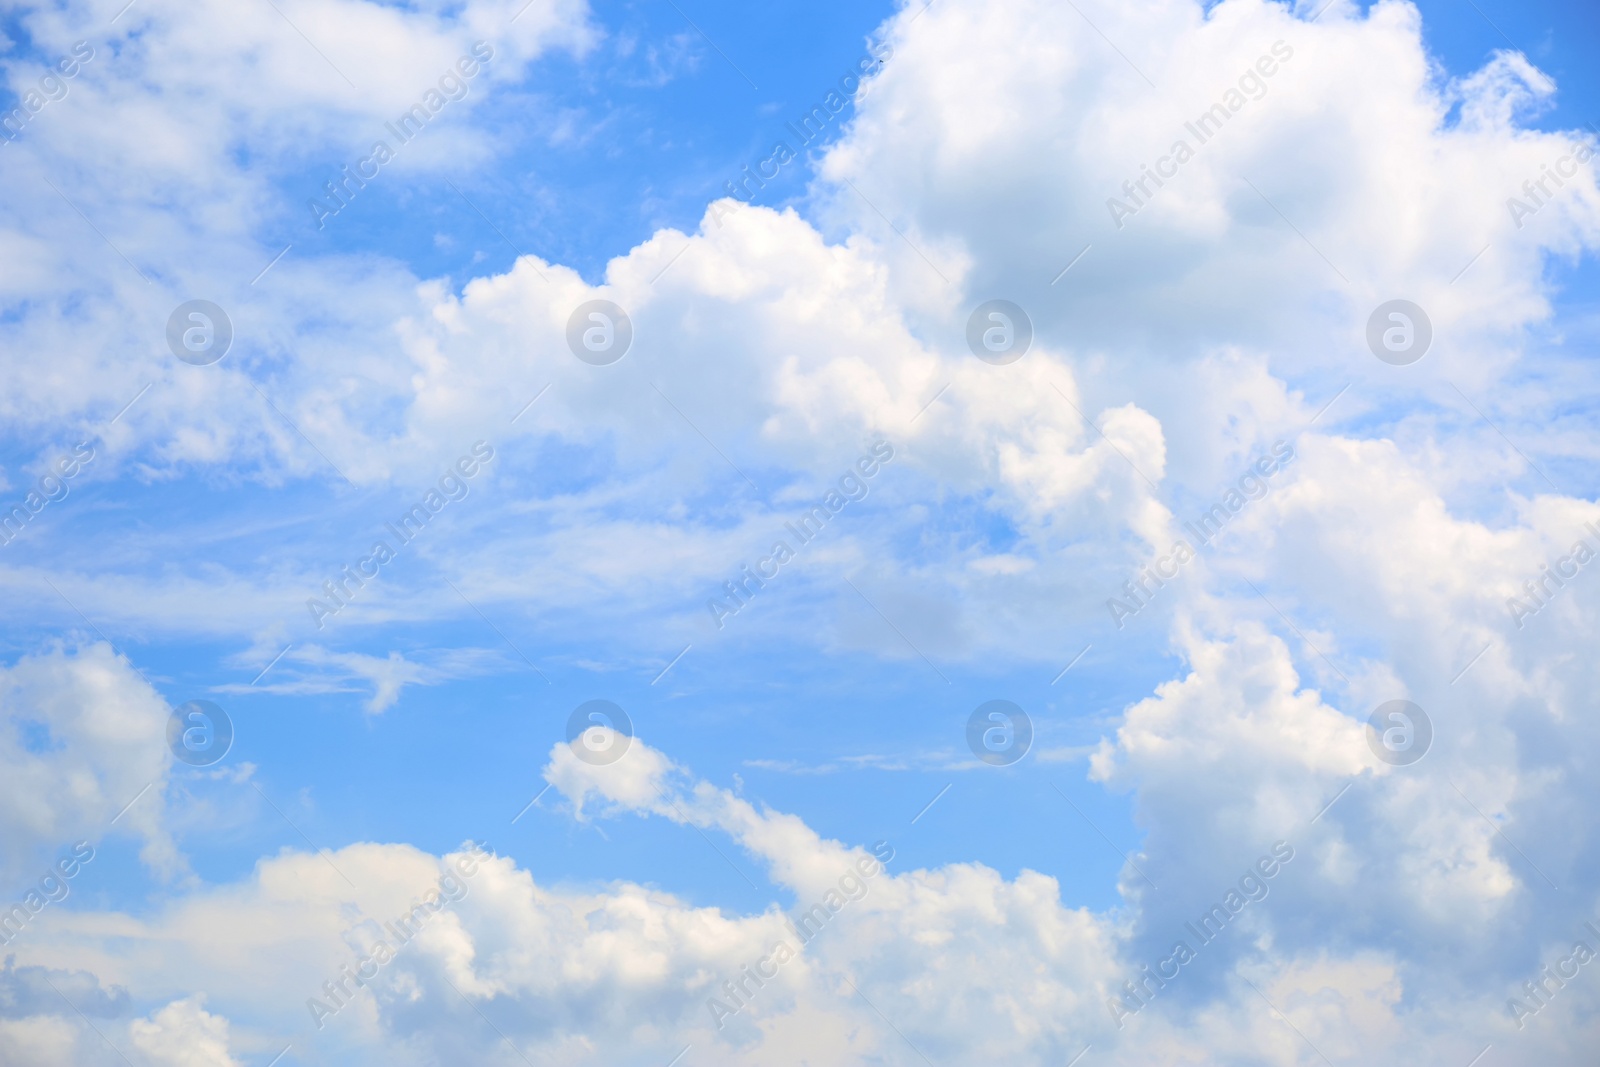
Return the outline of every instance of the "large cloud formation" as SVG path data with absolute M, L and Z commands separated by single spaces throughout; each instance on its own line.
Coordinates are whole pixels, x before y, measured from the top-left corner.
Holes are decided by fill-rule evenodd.
M 492 425 L 504 440 L 592 449 L 590 478 L 544 496 L 511 474 L 489 511 L 538 521 L 494 527 L 447 565 L 470 598 L 641 649 L 664 615 L 689 636 L 712 624 L 700 602 L 736 560 L 873 439 L 893 441 L 904 477 L 883 487 L 904 517 L 802 562 L 816 584 L 873 555 L 889 588 L 918 591 L 914 641 L 951 659 L 1041 663 L 1056 653 L 1030 623 L 1068 609 L 1093 633 L 1170 653 L 1182 668 L 1127 709 L 1082 772 L 1131 798 L 1147 837 L 1108 912 L 1068 905 L 1054 879 L 964 863 L 914 870 L 710 784 L 644 742 L 604 769 L 554 748 L 544 775 L 580 819 L 650 818 L 728 840 L 763 867 L 775 897 L 765 912 L 735 915 L 642 883 L 542 884 L 508 857 L 490 857 L 331 1021 L 306 1009 L 471 850 L 436 857 L 400 842 L 266 856 L 238 882 L 192 883 L 145 916 L 84 909 L 43 911 L 7 965 L 0 1035 L 15 1063 L 234 1063 L 292 1046 L 302 1062 L 599 1062 L 786 1063 L 1355 1063 L 1590 1063 L 1600 1001 L 1584 952 L 1600 952 L 1596 870 L 1592 630 L 1600 602 L 1585 568 L 1600 512 L 1526 458 L 1587 458 L 1593 433 L 1550 411 L 1568 354 L 1551 334 L 1550 260 L 1579 258 L 1600 243 L 1600 199 L 1587 136 L 1527 127 L 1554 84 L 1515 52 L 1451 81 L 1428 59 L 1414 7 L 1176 1 L 1094 6 L 942 0 L 901 10 L 878 31 L 894 52 L 840 139 L 817 157 L 808 213 L 718 201 L 694 234 L 665 231 L 611 261 L 600 286 L 535 255 L 461 286 L 335 255 L 285 259 L 263 291 L 244 284 L 275 254 L 252 207 L 267 185 L 239 152 L 343 154 L 354 136 L 408 105 L 417 87 L 353 52 L 318 60 L 266 12 L 187 19 L 141 3 L 64 103 L 37 117 L 9 165 L 54 176 L 127 259 L 59 244 L 30 216 L 3 235 L 33 265 L 5 276 L 20 351 L 70 354 L 6 365 L 7 416 L 44 428 L 68 424 L 107 441 L 106 470 L 164 479 L 190 467 L 241 470 L 269 486 L 323 464 L 254 392 L 260 384 L 361 490 L 416 484 Z M 78 836 L 149 781 L 157 795 L 118 822 L 164 875 L 183 869 L 162 825 L 161 699 L 104 645 L 23 657 L 4 677 L 7 867 Z M 225 576 L 84 559 L 59 578 L 88 612 L 263 647 L 330 567 L 299 550 Z M 473 36 L 505 40 L 507 80 L 554 47 L 582 52 L 595 32 L 579 8 L 537 2 L 508 35 L 499 5 L 285 7 L 314 39 L 363 34 L 418 69 L 441 68 Z M 227 296 L 256 347 L 200 376 L 151 350 L 209 247 L 241 283 Z M 1129 622 L 1104 605 L 1279 440 L 1294 459 Z M 573 308 L 599 297 L 629 309 L 636 348 L 608 369 L 573 361 L 563 339 Z M 967 314 L 991 297 L 1024 305 L 1037 331 L 1025 360 L 996 368 L 966 351 Z M 1395 297 L 1424 306 L 1436 340 L 1423 363 L 1391 368 L 1365 350 L 1367 316 Z M 1435 749 L 1413 767 L 1378 760 L 1363 726 L 1373 707 L 1405 697 L 1430 711 Z M 427 605 L 377 589 L 354 627 L 421 618 Z M 35 41 L 67 45 L 83 10 L 32 12 Z M 774 948 L 817 901 L 828 923 L 780 964 Z M 214 58 L 220 47 L 269 83 L 245 94 Z M 448 150 L 493 153 L 469 114 Z M 199 153 L 181 129 L 211 130 L 228 152 Z M 20 562 L 7 581 L 43 591 L 42 569 Z M 109 428 L 104 421 L 150 380 L 152 394 Z M 235 589 L 226 612 L 186 587 Z M 359 104 L 332 67 L 375 91 Z M 1221 904 L 1216 937 L 1191 931 Z M 673 510 L 691 492 L 724 503 Z

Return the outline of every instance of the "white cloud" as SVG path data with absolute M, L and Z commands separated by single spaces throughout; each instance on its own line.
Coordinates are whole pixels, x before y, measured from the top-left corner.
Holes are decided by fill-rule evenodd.
M 183 865 L 163 825 L 164 793 L 171 757 L 164 742 L 170 707 L 131 664 L 103 642 L 70 649 L 59 646 L 21 658 L 10 668 L 0 668 L 0 787 L 7 816 L 0 826 L 4 851 L 0 867 L 10 881 L 33 880 L 81 840 L 98 843 L 109 833 L 131 831 L 143 839 L 143 859 L 161 872 L 176 873 Z
M 1071 4 L 942 2 L 905 8 L 885 28 L 895 55 L 819 168 L 815 224 L 795 212 L 713 205 L 696 234 L 664 231 L 609 263 L 602 286 L 534 256 L 459 288 L 384 264 L 306 257 L 276 267 L 274 294 L 237 304 L 258 349 L 204 377 L 144 360 L 168 308 L 115 256 L 95 267 L 22 221 L 3 240 L 49 261 L 12 275 L 7 292 L 38 293 L 81 271 L 84 308 L 55 303 L 20 324 L 21 350 L 72 355 L 12 367 L 11 411 L 34 427 L 101 420 L 153 374 L 159 385 L 106 438 L 114 461 L 156 479 L 190 465 L 272 480 L 323 468 L 245 380 L 247 371 L 359 486 L 403 485 L 493 426 L 507 454 L 554 439 L 600 456 L 589 484 L 540 496 L 511 468 L 479 505 L 485 537 L 436 556 L 476 603 L 510 604 L 579 638 L 664 614 L 688 632 L 708 591 L 877 434 L 897 448 L 874 492 L 896 512 L 879 530 L 841 525 L 794 573 L 796 614 L 813 610 L 823 583 L 871 561 L 884 602 L 935 655 L 1015 664 L 1059 655 L 1035 621 L 1078 614 L 1106 628 L 1103 599 L 1272 440 L 1293 437 L 1297 461 L 1140 620 L 1184 666 L 1127 712 L 1090 761 L 1094 780 L 1131 793 L 1144 838 L 1109 913 L 1068 905 L 1053 878 L 963 862 L 880 875 L 721 1032 L 705 1002 L 786 934 L 779 902 L 740 916 L 637 883 L 544 884 L 503 857 L 319 1040 L 417 1061 L 509 1055 L 491 1033 L 454 1026 L 482 1010 L 518 1044 L 564 1063 L 695 1044 L 697 1062 L 1066 1062 L 1085 1045 L 1132 1062 L 1300 1063 L 1308 1042 L 1334 1060 L 1466 1062 L 1489 1040 L 1544 1063 L 1579 1064 L 1595 995 L 1576 983 L 1523 1034 L 1503 1004 L 1594 908 L 1589 871 L 1595 579 L 1586 571 L 1520 630 L 1504 604 L 1600 514 L 1574 495 L 1504 491 L 1523 466 L 1457 397 L 1493 395 L 1532 422 L 1555 390 L 1521 366 L 1552 309 L 1545 260 L 1593 250 L 1600 235 L 1600 192 L 1585 169 L 1520 229 L 1505 206 L 1572 142 L 1519 125 L 1554 91 L 1549 78 L 1512 54 L 1452 83 L 1430 62 L 1409 4 L 1334 5 L 1313 25 L 1258 0 L 1092 7 L 1097 33 Z M 348 3 L 285 11 L 373 93 L 361 104 L 272 12 L 200 17 L 136 8 L 145 35 L 30 129 L 39 174 L 55 166 L 133 260 L 177 289 L 198 245 L 240 237 L 229 268 L 243 280 L 274 251 L 255 240 L 259 179 L 198 153 L 239 109 L 238 143 L 273 151 L 300 135 L 324 152 L 411 98 L 399 70 L 432 69 L 492 19 L 487 6 L 398 9 Z M 147 1015 L 127 1031 L 149 1056 L 207 1041 L 229 1057 L 228 1020 L 306 1028 L 303 1001 L 439 875 L 439 859 L 404 844 L 358 843 L 323 857 L 284 852 L 225 885 L 192 887 L 149 915 L 53 914 L 20 951 L 128 986 Z M 123 661 L 102 646 L 28 656 L 3 675 L 7 864 L 89 832 L 148 781 L 158 785 L 124 817 L 158 869 L 179 865 L 161 826 L 163 700 Z M 544 773 L 583 819 L 637 813 L 729 838 L 764 866 L 778 896 L 822 899 L 866 853 L 703 780 L 637 738 L 621 762 L 597 768 L 556 744 Z M 196 565 L 102 581 L 86 561 L 65 591 L 182 631 L 224 618 L 260 650 L 327 561 L 296 558 L 258 578 L 224 574 L 201 599 Z M 1274 887 L 1173 989 L 1118 1031 L 1105 1002 L 1278 839 L 1298 853 Z M 284 693 L 370 682 L 374 712 L 450 668 L 311 645 L 288 660 L 323 673 L 278 683 Z M 1267 55 L 1277 70 L 1119 230 L 1105 206 Z M 1376 303 L 1402 294 L 1428 308 L 1437 348 L 1404 379 L 1364 352 L 1364 321 Z M 990 295 L 1024 302 L 1039 332 L 1027 359 L 1005 369 L 976 362 L 964 347 L 965 315 Z M 633 316 L 635 349 L 610 369 L 576 362 L 563 348 L 571 309 L 599 295 Z M 1363 736 L 1370 709 L 1402 695 L 1429 709 L 1436 748 L 1414 768 L 1380 763 Z M 489 77 L 510 79 L 545 48 L 587 45 L 580 9 L 537 5 Z M 63 1061 L 76 1042 L 73 1019 L 41 1013 L 0 1024 L 33 1062 Z M 212 31 L 229 56 L 263 38 L 248 96 L 207 52 Z M 425 594 L 378 589 L 383 621 L 430 617 Z M 468 113 L 430 152 L 493 150 Z M 73 144 L 97 144 L 119 186 L 97 187 Z M 382 40 L 394 66 L 339 49 L 354 31 Z M 150 196 L 161 178 L 197 194 L 181 211 Z M 60 15 L 37 14 L 43 40 L 68 40 Z M 731 486 L 691 512 L 681 489 Z M 820 645 L 870 644 L 841 624 Z M 1593 450 L 1535 428 L 1538 446 Z M 551 391 L 512 428 L 511 415 L 547 384 Z M 994 521 L 1015 535 L 999 545 L 976 531 Z M 756 502 L 720 450 L 763 487 Z M 1342 407 L 1306 428 L 1344 384 Z M 309 134 L 288 121 L 315 104 Z M 494 533 L 505 515 L 538 523 Z
M 1350 1053 L 1404 1029 L 1406 1049 L 1463 1041 L 1450 1035 L 1494 1005 L 1497 990 L 1463 981 L 1471 1012 L 1444 998 L 1387 945 L 1338 954 L 1327 948 L 1292 948 L 1299 925 L 1353 915 L 1352 893 L 1389 910 L 1437 891 L 1404 878 L 1339 886 L 1326 837 L 1301 836 L 1270 897 L 1183 979 L 1117 1031 L 1105 1001 L 1145 960 L 1122 919 L 1064 905 L 1055 879 L 1025 870 L 1012 881 L 977 863 L 905 871 L 885 841 L 871 847 L 889 866 L 876 869 L 867 850 L 824 839 L 791 814 L 761 809 L 705 781 L 664 782 L 669 759 L 637 739 L 627 756 L 606 770 L 579 766 L 554 750 L 545 774 L 577 804 L 599 790 L 617 805 L 731 836 L 795 902 L 741 917 L 626 881 L 591 887 L 541 883 L 508 858 L 489 858 L 460 882 L 465 891 L 387 964 L 346 1010 L 316 1029 L 301 1005 L 363 956 L 465 853 L 434 858 L 402 845 L 352 845 L 323 856 L 289 852 L 263 862 L 241 883 L 193 890 L 148 919 L 80 912 L 24 951 L 68 958 L 161 1003 L 183 984 L 207 987 L 211 1000 L 310 1047 L 379 1049 L 404 1064 L 433 1053 L 493 1057 L 501 1038 L 479 1027 L 462 1036 L 469 1000 L 524 1052 L 566 1060 L 613 1056 L 625 1048 L 661 1048 L 669 1057 L 691 1041 L 706 1062 L 915 1060 L 910 1044 L 942 1062 L 970 1062 L 1000 1054 L 1016 1062 L 1055 1062 L 1092 1040 L 1102 1052 L 1173 1064 L 1186 1063 L 1198 1035 L 1214 1058 L 1237 1063 L 1265 1053 L 1286 1064 L 1303 1054 L 1243 981 L 1247 977 L 1318 1046 Z M 226 1041 L 223 1019 L 182 996 L 130 1030 L 141 1049 L 158 1056 L 165 1036 L 190 1028 Z M 1223 866 L 1164 835 L 1153 836 L 1143 860 L 1158 879 L 1187 877 L 1219 895 L 1229 878 L 1207 884 L 1204 872 Z M 802 947 L 792 922 L 815 904 L 829 910 L 808 944 L 759 988 L 745 978 L 745 997 L 726 990 L 780 942 Z M 1209 814 L 1229 827 L 1189 829 L 1194 843 L 1232 841 L 1304 813 Z M 1164 904 L 1144 898 L 1144 917 L 1188 937 Z M 1331 877 L 1328 901 L 1301 915 L 1309 884 Z M 719 1030 L 708 1000 L 742 1008 Z
M 171 1002 L 148 1019 L 135 1019 L 129 1027 L 133 1045 L 148 1058 L 153 1067 L 238 1067 L 240 1061 L 229 1054 L 229 1020 L 205 1011 L 203 995 Z
M 355 682 L 371 686 L 372 692 L 364 707 L 371 714 L 381 713 L 394 705 L 407 685 L 437 685 L 446 681 L 487 673 L 501 658 L 496 652 L 480 649 L 426 650 L 413 659 L 393 650 L 385 657 L 336 652 L 317 644 L 284 649 L 280 666 L 272 666 L 276 676 L 271 682 L 231 683 L 214 687 L 213 691 L 223 693 L 271 693 L 283 695 L 321 694 L 358 691 Z

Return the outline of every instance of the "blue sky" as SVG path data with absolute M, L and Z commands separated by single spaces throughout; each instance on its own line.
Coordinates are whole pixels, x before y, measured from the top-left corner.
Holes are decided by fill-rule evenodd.
M 1587 634 L 1600 601 L 1577 578 L 1522 628 L 1505 606 L 1596 521 L 1593 429 L 1600 191 L 1587 164 L 1521 228 L 1504 205 L 1600 123 L 1593 7 L 1541 1 L 1307 4 L 916 5 L 632 3 L 276 4 L 246 15 L 143 1 L 7 9 L 9 109 L 80 39 L 95 52 L 5 147 L 3 507 L 82 441 L 95 455 L 0 553 L 11 610 L 0 627 L 3 890 L 16 900 L 77 839 L 99 854 L 14 950 L 18 966 L 132 993 L 100 1043 L 68 1013 L 0 1013 L 17 1062 L 269 1063 L 398 1062 L 520 1062 L 506 1044 L 564 1062 L 807 1062 L 1063 1062 L 1090 1043 L 1111 1061 L 1178 1063 L 1197 1042 L 1215 1063 L 1355 1062 L 1361 1050 L 1451 1064 L 1491 1042 L 1512 1062 L 1580 1063 L 1600 994 L 1576 986 L 1532 1033 L 1506 1002 L 1594 903 L 1600 843 L 1571 823 L 1593 798 Z M 439 933 L 384 975 L 355 1019 L 309 1028 L 304 1000 L 362 931 L 471 838 L 500 856 Z M 818 950 L 730 1032 L 706 1024 L 716 980 L 877 841 L 896 854 L 842 943 Z M 1277 840 L 1294 840 L 1303 857 L 1156 1012 L 1115 1027 L 1117 988 Z M 1120 229 L 1106 203 L 1277 40 L 1296 47 L 1249 106 Z M 307 204 L 479 40 L 495 57 L 322 228 Z M 709 603 L 881 441 L 895 454 L 740 612 L 717 623 Z M 1145 609 L 1119 620 L 1111 603 L 1280 441 L 1292 457 Z M 338 613 L 318 621 L 306 605 L 477 446 L 494 456 Z M 858 63 L 885 54 L 860 94 L 747 206 L 725 191 Z M 1403 694 L 1431 710 L 1438 740 L 1420 771 L 1394 769 L 1365 738 L 1371 708 Z M 1361 338 L 1373 306 L 1400 296 L 1428 309 L 1436 341 L 1414 367 L 1379 363 Z M 575 762 L 564 743 L 568 715 L 593 698 L 625 708 L 639 745 L 611 769 Z M 1021 362 L 991 367 L 966 350 L 967 315 L 996 296 L 1024 306 L 1036 338 Z M 166 748 L 167 717 L 196 698 L 221 704 L 237 734 L 222 763 L 187 767 Z M 595 297 L 626 307 L 635 339 L 620 362 L 592 367 L 566 349 L 567 318 Z M 1035 733 L 1020 763 L 987 767 L 966 746 L 968 715 L 993 698 L 1021 705 Z M 199 298 L 224 307 L 235 339 L 211 366 L 178 361 L 164 332 L 175 306 Z M 264 937 L 259 997 L 204 943 L 233 929 Z M 476 1010 L 519 1021 L 503 1043 L 466 1026 L 440 975 Z M 1283 997 L 1306 1045 L 1275 1031 L 1243 980 Z M 833 974 L 872 984 L 885 1012 L 837 1005 Z M 1005 1018 L 1004 1037 L 975 1038 L 961 1004 Z

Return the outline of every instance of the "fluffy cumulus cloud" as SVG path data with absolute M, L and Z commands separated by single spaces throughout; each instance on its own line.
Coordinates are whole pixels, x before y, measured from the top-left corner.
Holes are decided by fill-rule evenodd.
M 148 1019 L 136 1019 L 129 1028 L 133 1046 L 146 1056 L 150 1063 L 167 1067 L 236 1067 L 240 1063 L 228 1053 L 228 1021 L 204 1011 L 202 996 L 172 1002 Z
M 42 432 L 59 433 L 63 423 L 104 440 L 131 463 L 163 470 L 271 455 L 271 468 L 309 469 L 295 432 L 262 416 L 272 410 L 243 378 L 171 374 L 173 364 L 136 338 L 162 336 L 171 307 L 201 291 L 231 309 L 242 353 L 289 371 L 298 340 L 267 325 L 288 308 L 301 307 L 282 322 L 327 315 L 341 321 L 328 339 L 388 334 L 408 304 L 409 279 L 389 266 L 329 257 L 312 267 L 288 257 L 280 288 L 262 304 L 252 281 L 285 245 L 314 246 L 327 221 L 309 206 L 313 199 L 338 209 L 395 168 L 428 173 L 489 157 L 492 138 L 469 119 L 490 93 L 521 81 L 531 64 L 556 52 L 582 53 L 595 38 L 584 4 L 562 0 L 395 6 L 354 0 L 332 4 L 271 4 L 245 13 L 194 5 L 77 3 L 24 8 L 18 17 L 34 53 L 6 64 L 11 89 L 23 98 L 60 57 L 75 61 L 63 95 L 7 127 L 6 161 L 29 206 L 9 220 L 7 239 L 33 266 L 6 276 L 6 301 L 28 309 L 15 328 L 26 356 L 7 363 L 5 416 Z M 368 345 L 366 355 L 345 366 L 327 399 L 324 430 L 343 420 L 334 399 L 384 362 Z M 249 395 L 264 407 L 242 424 L 223 413 Z M 146 385 L 154 386 L 125 420 L 108 421 Z M 420 108 L 403 142 L 386 126 Z M 373 176 L 379 140 L 394 155 Z M 57 228 L 62 212 L 78 226 Z
M 99 477 L 172 478 L 189 467 L 272 485 L 334 465 L 340 493 L 412 491 L 489 436 L 499 464 L 449 514 L 476 533 L 450 554 L 418 544 L 471 604 L 652 653 L 662 618 L 688 641 L 717 633 L 704 598 L 880 442 L 893 452 L 864 483 L 886 522 L 845 533 L 798 561 L 799 611 L 822 617 L 820 589 L 872 561 L 878 589 L 917 607 L 910 637 L 948 660 L 1041 663 L 1059 654 L 1036 624 L 1068 608 L 1096 641 L 1159 648 L 1174 669 L 1124 710 L 1076 773 L 1130 798 L 1145 841 L 1122 869 L 1114 908 L 1080 907 L 1046 874 L 959 862 L 908 870 L 889 841 L 847 846 L 638 740 L 608 766 L 556 744 L 542 774 L 576 823 L 627 821 L 643 834 L 697 833 L 754 861 L 769 881 L 763 910 L 711 906 L 639 879 L 551 880 L 469 843 L 441 856 L 395 841 L 285 851 L 137 910 L 87 906 L 52 911 L 7 952 L 0 1026 L 8 1063 L 263 1063 L 289 1044 L 301 1062 L 542 1062 L 837 1063 L 1441 1064 L 1591 1062 L 1600 1002 L 1593 787 L 1597 509 L 1507 445 L 1506 432 L 1539 457 L 1586 459 L 1593 436 L 1541 413 L 1561 391 L 1526 365 L 1567 359 L 1549 340 L 1552 260 L 1576 260 L 1600 243 L 1600 187 L 1588 162 L 1539 185 L 1550 167 L 1593 152 L 1592 135 L 1529 128 L 1556 85 L 1518 53 L 1451 80 L 1428 58 L 1414 7 L 1172 1 L 1111 5 L 946 0 L 903 8 L 878 30 L 894 55 L 816 168 L 805 214 L 718 200 L 692 234 L 667 229 L 610 261 L 597 285 L 536 255 L 464 284 L 331 253 L 285 258 L 260 291 L 246 284 L 289 239 L 267 241 L 258 153 L 322 174 L 424 94 L 396 70 L 445 68 L 476 39 L 496 48 L 450 134 L 394 164 L 424 169 L 497 151 L 471 108 L 554 52 L 583 53 L 599 32 L 577 4 L 530 5 L 346 3 L 193 10 L 142 2 L 110 23 L 69 96 L 34 116 L 6 160 L 42 190 L 3 236 L 31 264 L 5 275 L 23 355 L 0 370 L 7 417 L 104 441 Z M 116 821 L 163 878 L 186 870 L 168 829 L 164 701 L 122 656 L 100 643 L 20 655 L 0 676 L 0 867 L 19 879 Z M 489 653 L 348 654 L 301 607 L 338 565 L 318 553 L 140 570 L 116 547 L 57 576 L 90 615 L 224 637 L 263 661 L 295 639 L 273 691 L 288 698 L 370 683 L 375 713 L 410 687 L 497 669 Z M 199 373 L 150 350 L 177 295 L 219 270 L 230 277 L 242 355 Z M 1367 317 L 1396 297 L 1427 309 L 1435 348 L 1411 369 L 1380 364 L 1366 349 Z M 967 350 L 968 314 L 995 297 L 1024 306 L 1036 337 L 1023 361 L 996 367 Z M 626 308 L 635 338 L 625 360 L 598 368 L 567 353 L 569 318 L 593 298 Z M 1427 709 L 1434 746 L 1416 765 L 1386 760 L 1365 723 L 1375 707 L 1402 698 Z M 375 580 L 332 625 L 363 630 L 435 610 Z M 584 477 L 541 489 L 523 456 L 582 448 Z M 68 50 L 84 10 L 28 12 L 39 48 Z M 68 248 L 39 219 L 75 210 L 110 223 Z M 41 570 L 19 562 L 5 570 L 17 589 L 45 590 Z M 1193 550 L 1160 579 L 1145 570 L 1183 538 Z M 868 644 L 822 622 L 819 646 Z M 126 420 L 109 416 L 153 382 Z
M 1104 1010 L 1099 991 L 1114 975 L 1115 933 L 1105 917 L 1062 905 L 1055 879 L 1027 871 L 1010 883 L 982 865 L 958 864 L 936 870 L 900 870 L 891 841 L 853 847 L 822 838 L 793 815 L 759 808 L 680 769 L 672 782 L 659 781 L 670 761 L 640 740 L 626 758 L 605 768 L 576 762 L 565 745 L 553 753 L 544 774 L 575 807 L 596 791 L 615 798 L 612 815 L 658 817 L 726 836 L 768 870 L 772 885 L 796 903 L 740 916 L 627 881 L 593 886 L 542 884 L 512 862 L 470 843 L 437 859 L 402 845 L 352 845 L 321 857 L 293 852 L 263 861 L 245 883 L 197 890 L 150 917 L 84 915 L 59 927 L 51 947 L 136 987 L 136 995 L 172 998 L 147 1017 L 114 1021 L 152 1064 L 230 1063 L 228 1011 L 264 1019 L 307 1057 L 360 1048 L 409 1064 L 456 1058 L 509 1063 L 515 1050 L 560 1062 L 608 1062 L 633 1050 L 656 1048 L 669 1058 L 691 1042 L 707 1062 L 909 1062 L 916 1050 L 965 1061 L 998 1047 L 1014 1057 L 1064 1053 L 1075 1032 L 1098 1025 Z M 29 1020 L 61 1013 L 41 994 Z M 462 1025 L 476 1011 L 493 1021 L 493 1029 Z M 198 984 L 211 1001 L 175 993 Z M 127 993 L 104 1013 L 127 1015 Z M 881 1011 L 905 1032 L 882 1025 Z
M 0 826 L 0 868 L 11 883 L 39 871 L 48 872 L 61 854 L 72 854 L 76 842 L 85 842 L 89 850 L 107 833 L 131 833 L 142 839 L 145 859 L 170 874 L 181 864 L 163 823 L 164 791 L 171 757 L 160 743 L 171 708 L 126 659 L 101 642 L 73 649 L 58 647 L 22 658 L 0 674 L 0 777 L 7 817 Z

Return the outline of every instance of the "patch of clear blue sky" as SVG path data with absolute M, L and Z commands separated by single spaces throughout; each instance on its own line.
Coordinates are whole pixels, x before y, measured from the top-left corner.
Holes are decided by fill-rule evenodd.
M 608 672 L 555 666 L 605 652 L 537 643 L 538 635 L 501 622 L 552 676 L 548 686 L 508 654 L 504 672 L 407 690 L 393 709 L 376 718 L 362 713 L 365 691 L 316 697 L 228 696 L 241 729 L 232 762 L 254 762 L 261 785 L 317 844 L 403 840 L 439 852 L 470 836 L 487 840 L 546 880 L 634 878 L 743 911 L 766 901 L 693 831 L 631 817 L 600 823 L 607 837 L 537 807 L 511 826 L 510 819 L 540 787 L 538 772 L 570 709 L 590 697 L 613 698 L 631 711 L 642 736 L 720 786 L 741 775 L 747 796 L 802 815 L 820 833 L 853 842 L 893 841 L 901 869 L 965 859 L 988 863 L 1011 877 L 1024 865 L 1059 876 L 1068 902 L 1110 906 L 1120 859 L 1099 833 L 1130 851 L 1140 836 L 1127 800 L 1084 781 L 1083 763 L 1025 763 L 1006 771 L 849 771 L 801 777 L 750 768 L 750 757 L 817 763 L 868 752 L 959 751 L 966 714 L 979 702 L 1002 695 L 1035 712 L 1049 745 L 1090 744 L 1111 717 L 1180 667 L 1161 655 L 1163 619 L 1142 619 L 1130 633 L 1098 641 L 1103 621 L 1063 626 L 1062 665 L 1090 639 L 1097 645 L 1063 682 L 1051 687 L 1052 669 L 1005 672 L 943 664 L 947 686 L 918 661 L 822 654 L 804 642 L 733 642 L 688 656 L 661 685 L 650 687 L 651 664 L 616 663 Z M 495 91 L 481 110 L 507 148 L 492 170 L 451 176 L 493 226 L 442 181 L 389 173 L 315 238 L 303 202 L 343 158 L 283 181 L 282 235 L 302 255 L 360 252 L 396 257 L 420 275 L 466 278 L 507 269 L 519 248 L 598 277 L 605 263 L 667 225 L 689 231 L 740 168 L 764 157 L 786 122 L 811 107 L 865 52 L 865 40 L 891 10 L 889 3 L 779 2 L 750 6 L 684 1 L 595 4 L 609 39 L 582 62 L 562 55 L 536 65 L 523 88 Z M 1509 41 L 1560 82 L 1560 98 L 1537 125 L 1565 129 L 1596 121 L 1600 8 L 1550 0 L 1422 0 L 1428 43 L 1452 74 L 1470 72 Z M 198 869 L 211 878 L 239 877 L 262 854 L 305 842 L 251 791 L 178 769 L 196 798 L 231 816 L 195 823 L 184 836 Z M 176 704 L 248 675 L 223 663 L 237 646 L 162 639 L 107 624 L 110 635 Z M 433 647 L 502 647 L 476 617 L 450 615 L 431 625 L 364 630 L 340 648 L 376 655 Z M 126 906 L 144 899 L 136 881 L 113 878 L 133 860 L 112 846 L 79 893 L 112 892 Z M 175 488 L 124 482 L 99 507 L 164 514 Z M 762 193 L 759 203 L 800 202 L 810 172 L 797 162 Z M 4 633 L 9 659 L 50 636 L 39 620 L 13 623 Z M 1592 306 L 1593 278 L 1574 273 L 1566 307 Z M 716 834 L 727 855 L 760 886 L 760 871 Z M 953 788 L 913 826 L 910 819 L 947 783 Z M 247 500 L 219 501 L 243 520 L 256 510 Z M 1052 781 L 1072 796 L 1094 827 L 1055 794 Z M 80 626 L 63 610 L 53 633 Z M 429 577 L 419 565 L 392 580 Z M 291 497 L 327 491 L 303 485 Z

